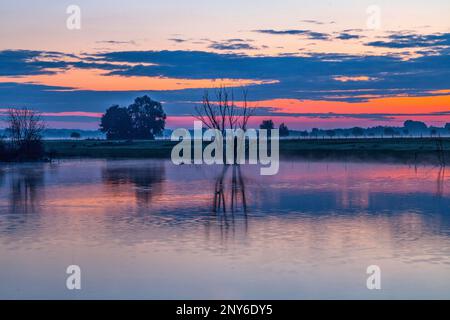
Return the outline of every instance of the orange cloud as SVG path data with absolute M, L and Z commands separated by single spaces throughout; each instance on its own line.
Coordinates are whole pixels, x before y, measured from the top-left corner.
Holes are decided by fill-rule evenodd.
M 103 91 L 130 91 L 153 90 L 174 90 L 217 87 L 215 79 L 184 79 L 157 77 L 131 76 L 107 75 L 104 70 L 96 69 L 70 69 L 61 71 L 55 74 L 51 74 L 35 75 L 23 77 L 0 77 L 0 83 L 10 82 L 38 84 L 42 85 L 63 87 L 69 89 Z M 220 79 L 220 85 L 225 86 L 239 86 L 255 84 L 272 83 L 277 81 L 266 81 L 243 79 Z
M 449 111 L 450 109 L 450 95 L 443 95 L 439 96 L 409 97 L 405 96 L 378 98 L 372 98 L 365 102 L 360 102 L 354 103 L 339 101 L 324 101 L 308 100 L 286 99 L 279 99 L 259 101 L 255 102 L 258 107 L 271 108 L 276 112 L 285 113 L 337 113 L 352 114 L 371 113 L 375 114 L 394 113 L 416 114 Z
M 337 76 L 333 78 L 333 79 L 340 82 L 359 81 L 366 81 L 375 80 L 376 78 L 365 76 Z

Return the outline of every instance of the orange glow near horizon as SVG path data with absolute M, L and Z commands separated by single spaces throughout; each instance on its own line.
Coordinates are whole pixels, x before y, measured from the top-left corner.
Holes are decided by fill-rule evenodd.
M 17 83 L 28 83 L 52 86 L 63 87 L 69 90 L 115 91 L 130 91 L 153 90 L 176 90 L 200 88 L 212 88 L 217 86 L 216 79 L 185 79 L 158 77 L 132 76 L 107 75 L 106 71 L 98 69 L 70 69 L 62 70 L 55 74 L 49 74 L 35 75 L 23 77 L 0 77 L 0 83 L 14 82 Z M 225 87 L 238 86 L 242 86 L 254 84 L 273 83 L 271 80 L 267 81 L 244 79 L 220 79 L 220 85 Z
M 394 116 L 384 120 L 375 120 L 371 118 L 350 117 L 329 117 L 291 116 L 254 116 L 249 120 L 249 128 L 258 128 L 262 121 L 269 119 L 273 120 L 276 128 L 282 123 L 285 123 L 290 129 L 299 130 L 309 130 L 313 128 L 328 129 L 359 127 L 373 127 L 378 125 L 393 126 L 403 126 L 404 121 L 412 119 L 425 122 L 429 125 L 439 126 L 441 127 L 450 122 L 450 115 L 446 116 L 417 116 L 413 117 L 409 116 Z M 189 116 L 168 116 L 166 126 L 168 128 L 193 128 L 194 121 L 198 121 L 195 117 Z
M 354 114 L 369 113 L 373 114 L 394 113 L 416 114 L 449 111 L 450 107 L 450 95 L 441 95 L 439 96 L 433 96 L 411 97 L 405 96 L 372 98 L 364 102 L 323 101 L 315 100 L 282 99 L 266 100 L 253 102 L 253 104 L 261 108 L 271 108 L 276 112 L 284 113 L 288 114 L 293 113 L 323 113 Z

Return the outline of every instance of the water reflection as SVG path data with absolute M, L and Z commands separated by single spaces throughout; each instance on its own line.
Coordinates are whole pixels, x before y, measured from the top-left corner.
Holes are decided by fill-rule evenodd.
M 438 171 L 437 178 L 437 183 L 436 194 L 438 197 L 442 197 L 444 195 L 444 191 L 445 171 L 446 166 L 440 166 Z
M 220 240 L 222 244 L 229 241 L 230 237 L 235 240 L 237 229 L 244 237 L 248 231 L 248 210 L 245 183 L 246 178 L 243 174 L 240 165 L 227 165 L 222 168 L 219 175 L 215 178 L 212 206 L 212 214 L 214 219 L 205 222 L 207 238 L 211 236 L 211 230 L 218 226 L 218 231 L 220 235 Z M 243 226 L 243 229 L 239 227 Z
M 11 181 L 10 212 L 13 213 L 21 213 L 25 214 L 30 213 L 36 213 L 39 207 L 39 203 L 42 199 L 42 194 L 38 187 L 43 186 L 44 176 L 42 167 L 37 169 L 23 168 L 16 171 L 12 177 Z
M 247 205 L 245 191 L 245 185 L 244 178 L 241 171 L 241 167 L 238 165 L 233 165 L 231 166 L 224 166 L 221 173 L 217 178 L 215 184 L 213 206 L 213 212 L 218 215 L 222 214 L 224 218 L 225 222 L 227 222 L 227 214 L 230 213 L 233 220 L 234 218 L 234 214 L 242 211 L 245 218 L 247 215 Z M 225 182 L 226 174 L 230 169 L 232 172 L 232 176 L 229 195 L 229 197 L 226 196 L 226 191 Z
M 165 179 L 165 167 L 163 162 L 150 163 L 152 165 L 140 166 L 130 166 L 126 164 L 119 164 L 112 162 L 108 162 L 104 168 L 102 168 L 102 179 L 104 184 L 109 188 L 111 193 L 116 194 L 125 187 L 135 191 L 136 200 L 141 205 L 148 205 L 151 201 L 152 197 L 161 194 L 163 191 L 163 182 Z
M 0 297 L 70 297 L 53 276 L 75 261 L 89 270 L 91 290 L 82 292 L 82 298 L 277 298 L 315 297 L 320 298 L 370 297 L 365 287 L 365 267 L 370 264 L 380 264 L 392 283 L 379 296 L 412 297 L 442 297 L 450 295 L 450 177 L 444 168 L 429 166 L 410 166 L 397 164 L 320 161 L 283 161 L 277 176 L 259 176 L 259 168 L 251 166 L 174 166 L 170 161 L 154 160 L 107 161 L 103 160 L 70 161 L 53 164 L 33 164 L 2 167 L 0 171 L 0 255 L 3 259 L 0 274 Z M 40 271 L 39 277 L 29 270 L 29 265 Z

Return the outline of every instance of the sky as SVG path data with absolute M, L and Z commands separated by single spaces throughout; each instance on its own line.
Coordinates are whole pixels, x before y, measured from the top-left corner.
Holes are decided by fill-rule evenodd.
M 276 124 L 283 122 L 293 129 L 332 128 L 385 125 L 399 126 L 408 118 L 423 121 L 430 125 L 444 126 L 450 119 L 450 2 L 446 0 L 411 1 L 357 0 L 316 0 L 312 1 L 290 0 L 269 1 L 265 0 L 192 1 L 154 0 L 102 1 L 2 0 L 0 4 L 0 117 L 9 108 L 29 107 L 41 111 L 49 127 L 97 129 L 100 115 L 110 106 L 116 104 L 127 106 L 137 97 L 145 94 L 162 103 L 168 116 L 167 128 L 192 127 L 195 106 L 199 105 L 205 90 L 212 92 L 219 86 L 226 86 L 235 93 L 236 100 L 241 99 L 242 86 L 247 88 L 249 103 L 257 109 L 251 124 L 256 125 L 264 119 L 273 119 Z

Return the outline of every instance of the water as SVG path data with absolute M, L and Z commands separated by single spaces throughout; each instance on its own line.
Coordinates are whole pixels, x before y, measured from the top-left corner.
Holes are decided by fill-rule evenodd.
M 48 298 L 79 299 L 83 298 L 206 299 L 251 298 L 255 299 L 364 298 L 450 298 L 450 177 L 448 172 L 433 166 L 412 167 L 400 164 L 293 161 L 283 161 L 277 176 L 259 176 L 259 167 L 243 166 L 239 171 L 229 167 L 224 173 L 221 167 L 199 166 L 173 166 L 169 160 L 68 160 L 50 164 L 1 165 L 0 170 L 0 298 Z M 66 290 L 66 267 L 73 264 L 80 265 L 82 272 L 82 290 Z M 381 269 L 381 290 L 368 290 L 366 286 L 366 267 L 377 264 Z

